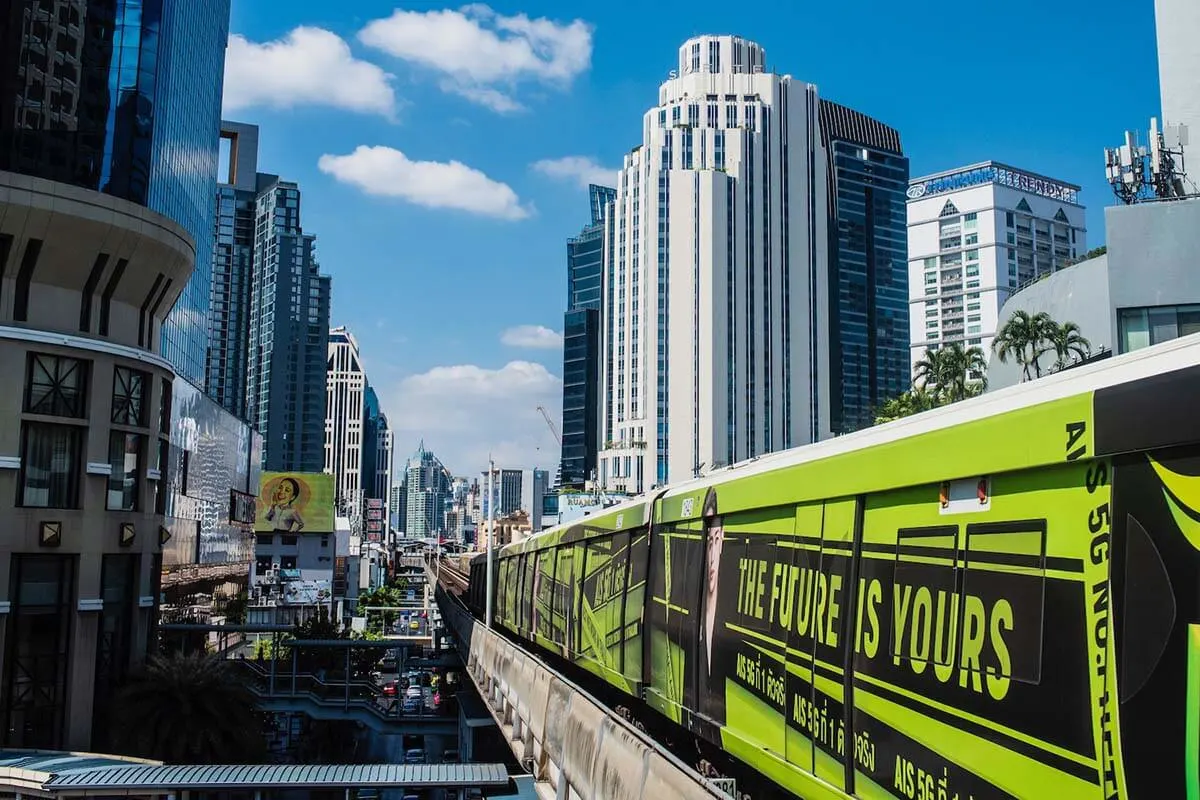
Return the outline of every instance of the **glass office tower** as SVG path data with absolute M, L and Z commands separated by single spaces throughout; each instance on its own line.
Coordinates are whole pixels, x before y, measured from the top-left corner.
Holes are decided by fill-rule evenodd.
M 561 475 L 561 483 L 563 487 L 582 488 L 596 466 L 599 425 L 599 362 L 601 287 L 603 260 L 604 217 L 610 204 L 615 201 L 616 193 L 612 188 L 590 185 L 591 223 L 576 237 L 568 240 L 568 307 L 564 320 L 564 358 Z
M 148 206 L 183 225 L 196 245 L 196 269 L 162 328 L 162 353 L 181 375 L 203 385 L 213 216 L 212 196 L 216 185 L 223 69 L 231 0 L 6 0 L 0 16 L 0 169 L 80 186 Z
M 909 160 L 903 155 L 898 131 L 840 104 L 822 100 L 819 109 L 822 134 L 830 164 L 828 175 L 830 194 L 829 210 L 830 362 L 831 427 L 835 434 L 849 433 L 873 424 L 875 407 L 910 388 L 906 194 L 909 178 Z

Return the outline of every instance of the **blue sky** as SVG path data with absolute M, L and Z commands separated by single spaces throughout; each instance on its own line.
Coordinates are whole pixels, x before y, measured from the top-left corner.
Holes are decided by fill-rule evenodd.
M 765 2 L 554 3 L 528 0 L 469 6 L 370 0 L 234 0 L 225 94 L 225 117 L 261 126 L 259 169 L 300 182 L 304 227 L 317 235 L 322 270 L 334 276 L 333 325 L 347 324 L 358 337 L 368 373 L 397 432 L 397 458 L 412 452 L 421 438 L 457 474 L 479 473 L 491 451 L 503 466 L 555 468 L 558 449 L 536 408 L 540 403 L 559 418 L 562 314 L 565 297 L 565 241 L 587 221 L 586 180 L 619 166 L 622 155 L 640 142 L 641 115 L 653 104 L 685 38 L 702 33 L 736 33 L 764 45 L 770 69 L 817 84 L 821 94 L 897 126 L 916 175 L 992 158 L 1082 185 L 1091 245 L 1103 242 L 1103 207 L 1111 204 L 1103 167 L 1102 148 L 1119 144 L 1125 129 L 1144 129 L 1159 109 L 1152 0 L 1015 0 L 988 2 L 845 0 L 835 3 Z

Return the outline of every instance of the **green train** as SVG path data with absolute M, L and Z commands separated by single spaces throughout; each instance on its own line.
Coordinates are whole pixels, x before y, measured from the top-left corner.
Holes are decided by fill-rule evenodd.
M 804 798 L 906 798 L 910 800 L 1200 798 L 1200 336 L 1189 337 L 847 436 L 729 467 L 502 548 L 496 564 L 495 623 L 510 635 L 581 671 L 654 725 L 692 737 L 697 747 L 729 756 L 753 797 L 777 796 L 780 788 Z M 473 569 L 471 591 L 484 584 L 480 569 Z

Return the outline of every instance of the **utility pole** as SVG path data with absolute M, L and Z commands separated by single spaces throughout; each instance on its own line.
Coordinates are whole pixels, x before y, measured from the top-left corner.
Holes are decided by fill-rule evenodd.
M 489 467 L 487 487 L 488 519 L 488 528 L 486 554 L 486 628 L 490 630 L 492 626 L 493 582 L 493 549 L 495 500 L 493 492 L 495 467 L 493 458 L 489 457 Z

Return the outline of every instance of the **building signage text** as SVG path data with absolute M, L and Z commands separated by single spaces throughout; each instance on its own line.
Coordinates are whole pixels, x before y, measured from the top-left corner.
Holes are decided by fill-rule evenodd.
M 911 184 L 907 192 L 909 199 L 916 199 L 989 183 L 994 183 L 1060 201 L 1078 204 L 1078 189 L 1071 186 L 1017 170 L 995 165 L 987 165 Z

